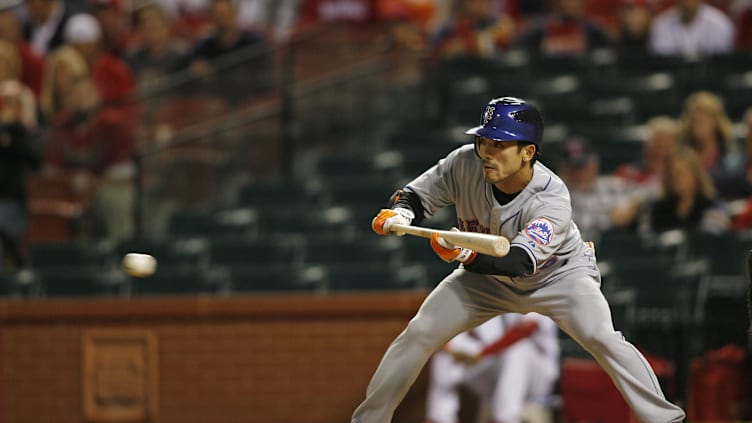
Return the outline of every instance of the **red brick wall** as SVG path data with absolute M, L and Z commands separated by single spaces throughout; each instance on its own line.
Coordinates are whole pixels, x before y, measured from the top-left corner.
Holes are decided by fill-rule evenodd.
M 416 311 L 425 293 L 404 293 L 384 295 L 207 298 L 14 302 L 0 303 L 0 320 L 2 324 L 2 361 L 3 423 L 82 422 L 82 334 L 86 329 L 129 328 L 150 329 L 157 335 L 159 387 L 158 423 L 256 422 L 261 423 L 326 423 L 347 422 L 353 409 L 362 398 L 366 385 L 384 350 Z M 421 421 L 426 378 L 424 372 L 398 411 L 395 423 Z

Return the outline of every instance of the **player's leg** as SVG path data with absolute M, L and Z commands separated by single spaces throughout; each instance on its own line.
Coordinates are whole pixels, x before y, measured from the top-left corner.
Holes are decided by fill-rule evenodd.
M 390 422 L 394 411 L 412 385 L 430 356 L 453 337 L 463 331 L 479 324 L 491 317 L 492 313 L 478 306 L 476 296 L 484 292 L 481 287 L 488 283 L 484 277 L 460 270 L 455 270 L 436 287 L 427 297 L 415 316 L 408 324 L 404 331 L 394 340 L 385 353 L 366 390 L 366 398 L 355 411 L 352 418 L 352 423 L 383 423 Z
M 466 365 L 457 361 L 449 354 L 445 352 L 438 352 L 432 356 L 430 364 L 430 373 L 426 399 L 426 423 L 457 423 L 460 404 L 459 392 L 458 390 L 466 374 Z
M 680 408 L 666 400 L 654 372 L 642 354 L 618 332 L 614 329 L 608 304 L 600 289 L 600 285 L 592 276 L 585 274 L 569 275 L 540 289 L 530 298 L 534 310 L 549 316 L 569 335 L 591 354 L 612 379 L 641 422 L 646 423 L 665 423 L 682 422 L 686 415 Z

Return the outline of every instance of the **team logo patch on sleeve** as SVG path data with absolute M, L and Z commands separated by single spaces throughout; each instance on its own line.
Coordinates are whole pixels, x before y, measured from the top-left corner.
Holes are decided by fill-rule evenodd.
M 537 218 L 528 225 L 526 229 L 526 234 L 536 243 L 540 245 L 548 245 L 552 240 L 554 231 L 552 222 L 544 218 Z

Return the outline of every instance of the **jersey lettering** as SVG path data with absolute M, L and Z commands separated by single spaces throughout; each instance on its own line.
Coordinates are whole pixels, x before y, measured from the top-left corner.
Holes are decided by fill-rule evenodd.
M 478 220 L 464 220 L 458 217 L 458 223 L 461 230 L 467 232 L 486 233 L 486 234 L 490 233 L 490 228 L 484 226 L 480 224 Z

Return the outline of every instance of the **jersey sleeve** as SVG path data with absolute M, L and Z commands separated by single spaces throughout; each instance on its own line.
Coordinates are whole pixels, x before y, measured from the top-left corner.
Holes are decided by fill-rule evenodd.
M 448 156 L 442 159 L 435 165 L 407 184 L 406 189 L 415 192 L 421 199 L 424 210 L 425 217 L 430 218 L 437 211 L 455 202 L 457 185 L 454 175 L 456 171 L 455 166 L 458 161 L 458 156 L 462 150 L 462 148 L 450 152 Z
M 532 209 L 527 220 L 521 222 L 522 228 L 515 238 L 511 240 L 510 245 L 523 248 L 530 256 L 534 266 L 533 275 L 550 260 L 556 260 L 555 256 L 561 247 L 565 243 L 567 234 L 572 223 L 571 218 L 572 214 L 571 207 L 562 200 L 549 204 L 542 202 L 539 206 Z

